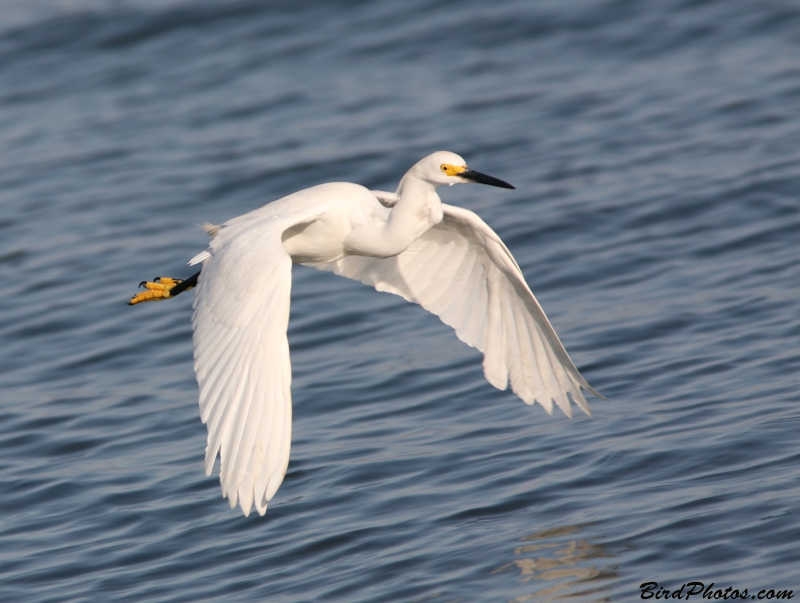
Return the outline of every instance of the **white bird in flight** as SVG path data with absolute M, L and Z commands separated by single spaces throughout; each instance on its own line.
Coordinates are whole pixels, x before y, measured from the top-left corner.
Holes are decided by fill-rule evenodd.
M 474 182 L 514 189 L 507 182 L 470 170 L 461 156 L 441 150 L 422 159 L 403 176 L 395 193 L 372 191 L 353 183 L 328 183 L 302 190 L 217 226 L 205 225 L 212 238 L 208 249 L 192 258 L 190 265 L 202 264 L 202 271 L 185 281 L 163 277 L 143 284 L 147 290 L 132 298 L 130 304 L 169 298 L 196 286 L 193 321 L 194 368 L 198 382 L 201 419 L 209 427 L 204 467 L 209 476 L 219 453 L 222 495 L 248 515 L 254 505 L 261 516 L 282 482 L 288 466 L 291 435 L 291 370 L 287 331 L 289 317 L 292 264 L 299 263 L 354 279 L 418 304 L 454 328 L 459 339 L 483 352 L 485 379 L 501 390 L 510 387 L 528 405 L 538 402 L 550 415 L 554 403 L 571 418 L 570 397 L 587 414 L 591 413 L 580 388 L 602 398 L 579 373 L 526 282 L 518 264 L 497 234 L 473 212 L 442 203 L 436 192 L 438 186 Z

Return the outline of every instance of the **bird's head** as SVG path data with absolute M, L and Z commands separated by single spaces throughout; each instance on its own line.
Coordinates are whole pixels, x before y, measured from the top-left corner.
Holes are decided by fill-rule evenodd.
M 438 151 L 420 160 L 412 169 L 416 172 L 417 176 L 437 186 L 461 183 L 478 183 L 511 189 L 516 188 L 505 181 L 469 169 L 464 159 L 458 155 L 447 151 Z

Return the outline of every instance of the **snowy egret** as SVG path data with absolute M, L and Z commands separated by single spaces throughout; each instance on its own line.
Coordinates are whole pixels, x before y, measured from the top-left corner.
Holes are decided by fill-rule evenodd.
M 205 225 L 212 238 L 208 249 L 192 258 L 190 265 L 202 264 L 202 271 L 184 281 L 164 277 L 142 284 L 147 290 L 131 298 L 130 304 L 169 298 L 196 286 L 193 321 L 194 366 L 198 382 L 201 419 L 208 427 L 205 467 L 209 476 L 219 453 L 222 494 L 249 516 L 253 504 L 262 516 L 287 472 L 291 435 L 291 373 L 287 329 L 290 310 L 291 266 L 298 263 L 351 278 L 419 304 L 455 329 L 457 337 L 484 353 L 483 370 L 489 383 L 500 389 L 510 388 L 529 405 L 537 402 L 552 414 L 553 402 L 571 417 L 570 397 L 585 413 L 591 414 L 580 388 L 602 398 L 579 373 L 525 281 L 518 264 L 497 234 L 472 211 L 440 203 L 437 186 L 474 182 L 514 189 L 506 182 L 469 169 L 461 156 L 440 150 L 419 161 L 402 177 L 396 193 L 370 190 L 352 183 L 329 183 L 302 190 L 217 226 Z

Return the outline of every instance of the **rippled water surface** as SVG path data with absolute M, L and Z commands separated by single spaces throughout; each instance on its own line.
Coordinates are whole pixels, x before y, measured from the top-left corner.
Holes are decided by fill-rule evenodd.
M 800 413 L 800 5 L 793 1 L 497 0 L 492 2 L 336 1 L 322 3 L 127 0 L 0 1 L 0 526 L 0 598 L 4 601 L 322 601 L 339 602 L 432 601 L 633 600 L 646 580 L 674 589 L 691 580 L 748 590 L 798 588 Z M 610 401 L 591 400 L 594 418 L 551 416 L 484 382 L 479 355 L 421 308 L 330 274 L 295 267 L 290 332 L 294 377 L 294 437 L 289 472 L 266 516 L 245 518 L 220 497 L 217 478 L 203 475 L 205 428 L 199 421 L 191 348 L 191 297 L 131 308 L 125 303 L 141 279 L 192 274 L 185 262 L 207 244 L 197 222 L 220 222 L 303 187 L 337 179 L 389 190 L 415 160 L 439 148 L 460 153 L 477 169 L 515 183 L 517 191 L 461 186 L 441 191 L 445 201 L 477 211 L 506 241 L 579 368 Z

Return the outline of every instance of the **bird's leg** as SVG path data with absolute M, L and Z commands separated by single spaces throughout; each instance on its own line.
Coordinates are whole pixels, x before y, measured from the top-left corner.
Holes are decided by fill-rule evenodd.
M 168 277 L 158 277 L 150 282 L 142 281 L 139 286 L 145 288 L 146 290 L 132 297 L 128 304 L 133 305 L 144 302 L 157 301 L 174 297 L 179 294 L 196 286 L 200 272 L 185 280 L 175 279 Z

